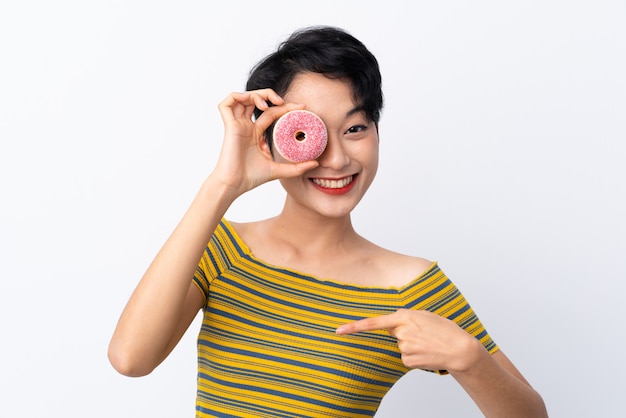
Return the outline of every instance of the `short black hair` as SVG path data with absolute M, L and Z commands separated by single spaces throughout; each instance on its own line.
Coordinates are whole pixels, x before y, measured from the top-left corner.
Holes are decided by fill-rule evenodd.
M 375 57 L 362 42 L 342 29 L 329 26 L 316 26 L 301 29 L 295 32 L 286 40 L 280 44 L 277 50 L 260 61 L 251 71 L 246 86 L 247 91 L 267 88 L 271 88 L 281 96 L 286 93 L 296 75 L 308 72 L 318 73 L 334 79 L 343 79 L 350 83 L 356 105 L 365 113 L 366 117 L 377 124 L 379 121 L 383 105 L 382 80 L 378 63 Z M 266 133 L 266 139 L 271 148 L 271 127 Z M 262 111 L 255 108 L 255 117 L 259 117 Z

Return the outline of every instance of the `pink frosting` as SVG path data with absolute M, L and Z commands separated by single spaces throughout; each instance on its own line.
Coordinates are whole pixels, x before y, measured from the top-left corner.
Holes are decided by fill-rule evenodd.
M 286 159 L 293 162 L 302 162 L 316 159 L 321 155 L 327 144 L 327 130 L 322 120 L 312 112 L 304 110 L 295 110 L 287 113 L 280 117 L 275 124 L 273 134 L 274 148 L 278 152 Z

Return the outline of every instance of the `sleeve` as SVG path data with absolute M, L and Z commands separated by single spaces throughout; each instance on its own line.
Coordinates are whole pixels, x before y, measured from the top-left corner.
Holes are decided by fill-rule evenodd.
M 491 354 L 495 353 L 499 349 L 470 305 L 460 291 L 436 264 L 428 271 L 406 291 L 404 303 L 405 307 L 409 309 L 430 311 L 453 321 L 470 334 L 480 341 L 487 351 Z M 435 371 L 444 375 L 447 371 Z
M 222 254 L 224 254 L 222 242 L 220 238 L 223 230 L 223 223 L 220 223 L 217 228 L 211 239 L 207 245 L 201 257 L 193 277 L 193 281 L 204 296 L 204 303 L 203 308 L 206 308 L 209 297 L 211 283 L 221 274 L 224 269 L 224 262 Z

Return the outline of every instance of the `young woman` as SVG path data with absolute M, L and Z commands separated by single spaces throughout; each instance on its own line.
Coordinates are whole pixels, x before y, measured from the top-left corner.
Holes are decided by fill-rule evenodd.
M 133 377 L 148 374 L 168 356 L 200 309 L 205 313 L 198 341 L 198 383 L 196 416 L 265 416 L 270 417 L 373 416 L 383 396 L 402 375 L 414 368 L 453 375 L 487 417 L 546 417 L 543 401 L 493 341 L 467 302 L 435 263 L 386 250 L 362 238 L 352 227 L 350 214 L 372 183 L 378 167 L 378 124 L 382 106 L 381 77 L 376 59 L 361 42 L 338 28 L 316 27 L 296 32 L 273 53 L 254 68 L 247 83 L 247 92 L 230 94 L 219 106 L 225 130 L 220 158 L 184 216 L 142 278 L 122 314 L 109 346 L 109 359 L 119 372 Z M 321 117 L 328 131 L 328 145 L 318 160 L 299 163 L 288 162 L 272 149 L 271 132 L 273 123 L 286 112 L 305 108 Z M 261 184 L 278 178 L 286 191 L 285 207 L 275 218 L 237 225 L 223 218 L 235 198 Z

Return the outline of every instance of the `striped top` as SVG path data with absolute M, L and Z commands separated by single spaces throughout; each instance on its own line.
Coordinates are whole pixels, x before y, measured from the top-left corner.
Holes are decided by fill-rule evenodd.
M 226 220 L 222 220 L 207 247 L 197 269 L 194 280 L 205 296 L 204 316 L 198 340 L 198 369 L 196 417 L 370 417 L 374 415 L 383 397 L 395 382 L 409 370 L 402 362 L 395 339 L 385 331 L 363 332 L 351 335 L 337 335 L 334 330 L 344 323 L 368 317 L 389 314 L 400 308 L 429 310 L 453 320 L 481 341 L 489 352 L 495 352 L 497 347 L 461 294 L 435 263 L 425 272 L 401 288 L 362 287 L 318 278 L 288 269 L 266 264 L 252 255 L 249 249 Z

